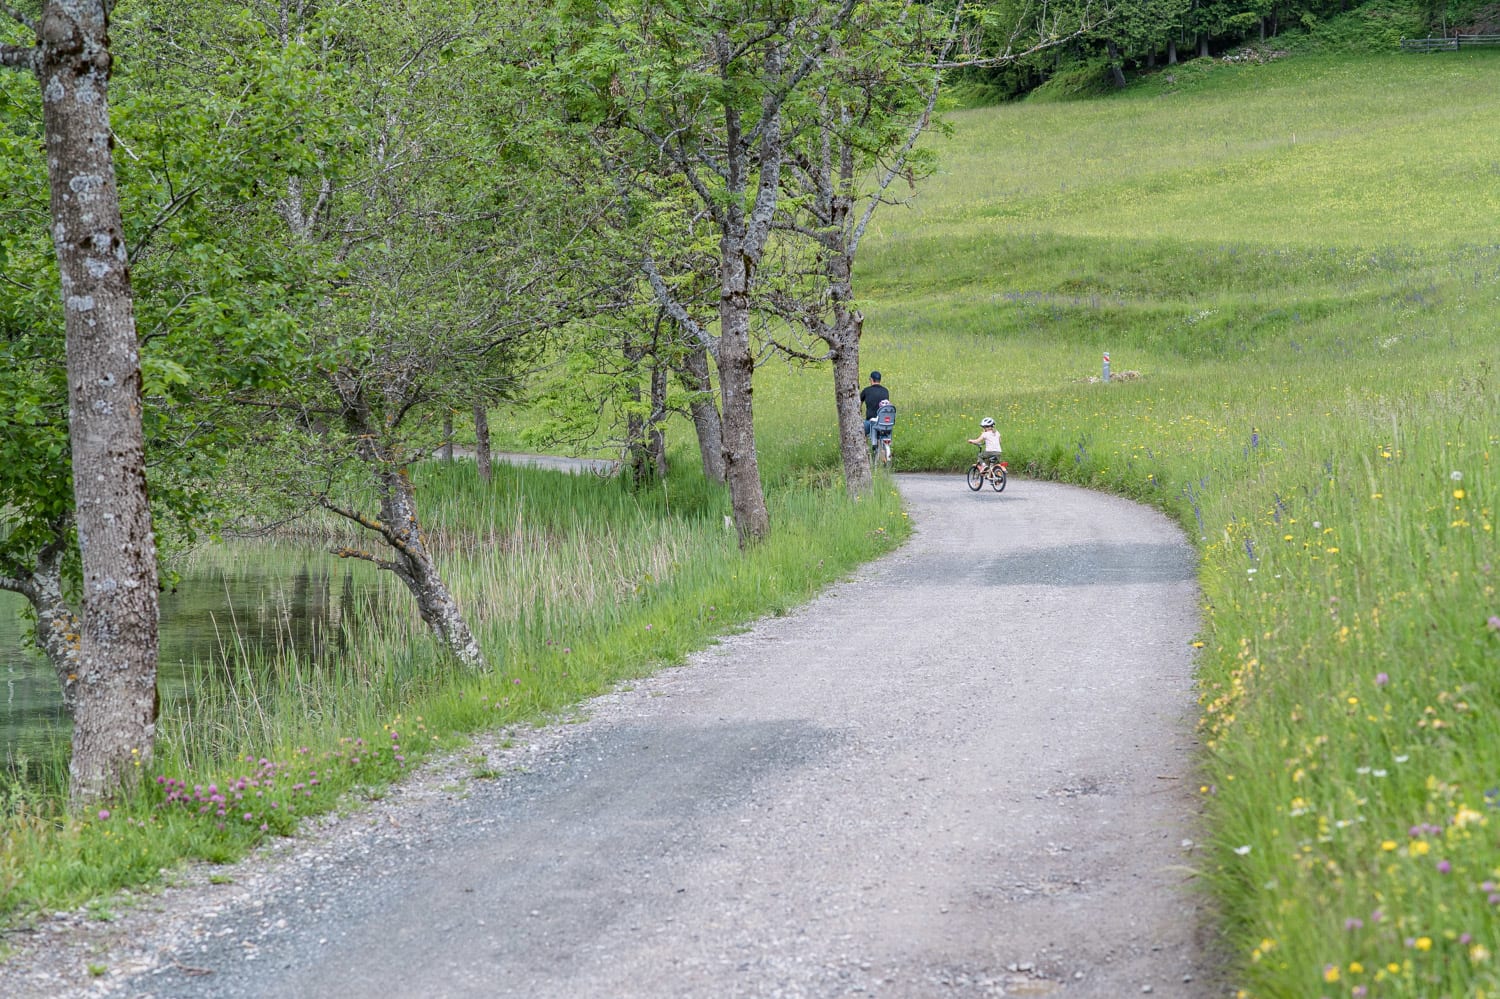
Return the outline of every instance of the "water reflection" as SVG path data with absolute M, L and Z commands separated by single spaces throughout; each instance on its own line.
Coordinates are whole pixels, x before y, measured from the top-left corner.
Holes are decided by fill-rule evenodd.
M 338 559 L 315 547 L 281 543 L 233 542 L 198 551 L 182 569 L 179 587 L 161 595 L 159 684 L 164 698 L 185 697 L 196 671 L 228 667 L 231 672 L 272 655 L 294 653 L 303 661 L 323 664 L 346 652 L 354 629 L 385 620 L 400 597 L 390 589 L 391 582 L 369 563 Z M 28 636 L 23 597 L 0 592 L 0 764 L 12 766 L 23 759 L 35 764 L 65 754 L 70 731 L 52 668 Z

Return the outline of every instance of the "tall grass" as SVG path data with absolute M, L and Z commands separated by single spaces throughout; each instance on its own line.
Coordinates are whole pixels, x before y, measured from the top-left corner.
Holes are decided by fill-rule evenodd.
M 944 171 L 908 212 L 885 215 L 858 277 L 867 318 L 864 363 L 881 370 L 902 411 L 897 443 L 904 461 L 956 471 L 970 460 L 979 417 L 996 417 L 1013 470 L 1118 491 L 1169 511 L 1199 545 L 1204 600 L 1200 667 L 1203 798 L 1211 836 L 1201 864 L 1246 996 L 1481 996 L 1500 992 L 1500 724 L 1500 598 L 1496 598 L 1496 459 L 1500 454 L 1500 259 L 1491 221 L 1500 205 L 1500 138 L 1490 126 L 1495 53 L 1453 59 L 1323 58 L 1159 76 L 1121 98 L 1024 105 L 954 115 L 955 135 L 939 143 Z M 822 391 L 815 374 L 788 372 L 778 397 L 810 399 Z M 1110 351 L 1113 370 L 1141 376 L 1100 384 L 1101 353 Z

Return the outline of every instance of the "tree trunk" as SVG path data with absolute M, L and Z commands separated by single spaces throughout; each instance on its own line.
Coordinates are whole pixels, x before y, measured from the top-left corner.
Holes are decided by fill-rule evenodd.
M 380 520 L 374 521 L 325 501 L 328 508 L 380 534 L 391 546 L 395 555 L 391 560 L 381 559 L 366 551 L 345 548 L 333 549 L 333 554 L 343 557 L 365 559 L 396 575 L 416 599 L 420 616 L 440 643 L 462 664 L 473 669 L 486 669 L 487 663 L 452 594 L 441 577 L 425 541 L 418 516 L 414 492 L 405 469 L 396 467 L 387 460 L 378 474 L 381 496 Z
M 840 343 L 832 349 L 833 381 L 841 457 L 848 494 L 856 495 L 869 491 L 873 485 L 871 469 L 871 452 L 864 426 L 864 415 L 859 402 L 860 380 L 859 352 L 862 318 L 858 313 L 845 318 L 852 329 L 838 336 Z
M 378 491 L 381 515 L 375 520 L 353 509 L 341 507 L 325 495 L 320 502 L 326 508 L 380 535 L 394 552 L 392 559 L 383 559 L 370 552 L 347 548 L 333 549 L 337 556 L 367 560 L 397 576 L 416 599 L 420 616 L 436 637 L 462 665 L 479 670 L 488 666 L 452 594 L 440 576 L 421 528 L 414 491 L 404 462 L 379 436 L 380 417 L 369 406 L 359 379 L 341 371 L 331 373 L 332 385 L 343 407 L 344 424 L 357 443 L 359 457 L 370 470 Z
M 1168 44 L 1167 65 L 1176 65 L 1178 62 L 1177 43 L 1175 38 L 1170 38 Z
M 1121 66 L 1121 53 L 1115 42 L 1111 40 L 1106 42 L 1111 76 L 1114 86 L 1118 89 L 1123 89 L 1128 85 Z
M 451 464 L 454 459 L 453 439 L 454 435 L 454 423 L 451 409 L 447 409 L 444 414 L 442 443 L 439 450 L 439 457 L 442 462 Z
M 439 573 L 425 542 L 417 514 L 414 491 L 404 468 L 383 473 L 382 518 L 395 551 L 394 571 L 415 597 L 420 615 L 439 641 L 465 666 L 475 669 L 486 669 L 487 663 L 454 598 Z
M 476 441 L 476 461 L 480 480 L 487 483 L 491 481 L 492 469 L 491 441 L 487 417 L 487 408 L 483 402 L 477 402 L 473 408 L 473 413 Z
M 621 350 L 625 363 L 622 373 L 627 386 L 625 390 L 627 399 L 622 460 L 624 471 L 632 487 L 642 487 L 653 481 L 655 470 L 649 451 L 649 436 L 651 428 L 650 406 L 645 407 L 649 412 L 643 412 L 641 387 L 640 383 L 642 362 L 650 353 L 651 348 L 642 342 L 636 340 L 634 331 L 627 330 L 622 336 Z
M 631 487 L 641 487 L 650 482 L 654 474 L 647 447 L 647 421 L 640 411 L 641 393 L 639 384 L 633 380 L 627 391 L 629 413 L 624 430 L 623 468 Z M 640 355 L 631 358 L 631 351 L 627 345 L 626 357 L 631 363 L 631 374 L 637 374 L 635 367 Z
M 56 537 L 41 550 L 29 575 L 23 578 L 0 577 L 0 588 L 26 597 L 36 619 L 35 640 L 46 656 L 58 678 L 65 709 L 72 715 L 76 709 L 77 682 L 79 677 L 81 623 L 66 600 L 63 592 L 62 561 L 68 538 L 66 529 L 58 526 Z
M 769 517 L 763 493 L 754 434 L 752 381 L 754 362 L 750 347 L 749 265 L 735 241 L 726 239 L 721 259 L 722 289 L 719 311 L 721 335 L 717 361 L 722 399 L 724 464 L 738 538 L 741 547 L 764 538 L 769 532 Z
M 864 415 L 858 398 L 860 389 L 859 348 L 862 336 L 862 314 L 851 309 L 853 260 L 845 239 L 835 236 L 822 247 L 832 306 L 831 323 L 822 337 L 830 349 L 841 458 L 848 494 L 857 495 L 872 489 L 871 453 L 864 427 Z M 846 199 L 830 187 L 824 193 L 829 199 L 832 225 L 826 230 L 830 235 L 843 232 L 851 208 Z M 840 179 L 840 189 L 852 188 L 854 158 L 845 154 Z
M 715 483 L 724 483 L 726 479 L 723 450 L 723 430 L 720 412 L 713 395 L 707 349 L 700 343 L 688 347 L 678 372 L 679 378 L 690 394 L 689 407 L 697 438 L 705 479 Z
M 1210 55 L 1209 44 L 1209 36 L 1205 33 L 1198 36 L 1198 56 L 1201 58 L 1206 58 Z
M 651 397 L 652 417 L 650 421 L 647 448 L 657 479 L 665 479 L 668 473 L 665 434 L 662 428 L 662 420 L 666 414 L 667 396 L 667 367 L 654 348 L 651 376 Z
M 107 97 L 111 60 L 107 37 L 108 5 L 100 0 L 50 0 L 43 6 L 33 67 L 41 84 L 54 242 L 60 273 L 65 325 L 76 526 L 82 562 L 82 625 L 78 650 L 70 788 L 75 805 L 97 800 L 136 783 L 151 763 L 155 730 L 158 621 L 156 554 L 145 481 L 142 384 L 127 256 L 112 158 L 112 136 Z

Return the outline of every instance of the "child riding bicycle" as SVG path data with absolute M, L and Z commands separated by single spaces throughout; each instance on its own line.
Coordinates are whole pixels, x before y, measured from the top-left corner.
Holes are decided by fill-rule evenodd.
M 981 450 L 977 460 L 979 464 L 987 466 L 1000 460 L 1002 450 L 1000 435 L 992 418 L 986 417 L 980 421 L 981 433 L 977 438 L 969 439 L 969 443 L 980 446 Z

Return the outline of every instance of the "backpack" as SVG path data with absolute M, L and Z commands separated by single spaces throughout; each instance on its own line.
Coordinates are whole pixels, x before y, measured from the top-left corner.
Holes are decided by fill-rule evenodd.
M 896 407 L 887 399 L 881 401 L 877 408 L 874 420 L 877 431 L 889 433 L 893 427 L 896 415 Z

